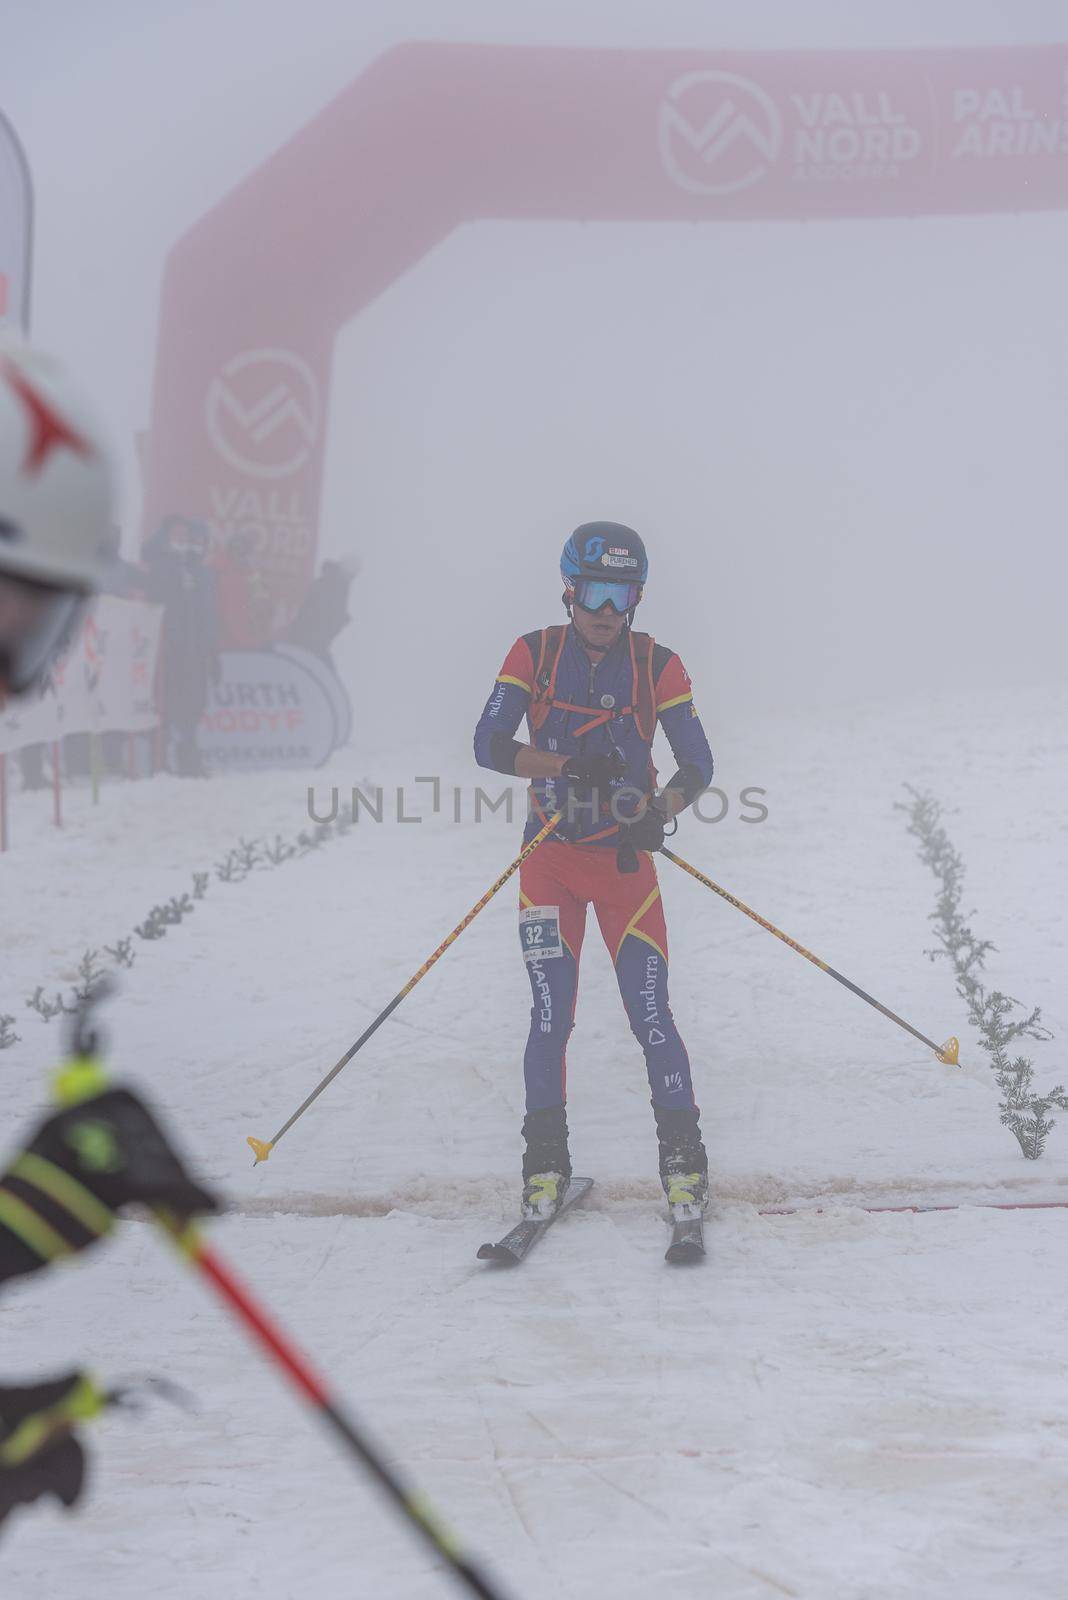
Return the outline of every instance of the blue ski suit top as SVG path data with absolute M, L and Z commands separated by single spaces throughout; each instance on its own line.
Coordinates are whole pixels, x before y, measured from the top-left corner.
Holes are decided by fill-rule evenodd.
M 617 818 L 635 815 L 644 797 L 655 789 L 657 777 L 651 754 L 653 727 L 644 736 L 634 708 L 638 699 L 630 638 L 627 629 L 599 662 L 594 663 L 569 624 L 559 653 L 551 708 L 538 727 L 530 715 L 538 662 L 543 659 L 541 629 L 521 636 L 509 650 L 474 732 L 474 753 L 479 766 L 510 775 L 515 775 L 516 731 L 526 715 L 533 748 L 563 755 L 620 753 L 626 766 L 611 805 L 604 801 L 595 816 L 588 799 L 563 778 L 532 780 L 532 809 L 524 837 L 528 842 L 555 810 L 565 810 L 555 835 L 574 843 L 615 847 L 620 840 Z M 679 769 L 669 782 L 689 803 L 710 784 L 715 763 L 694 703 L 690 679 L 678 655 L 663 645 L 653 644 L 651 666 L 655 719 L 664 730 Z M 549 681 L 543 661 L 542 688 Z

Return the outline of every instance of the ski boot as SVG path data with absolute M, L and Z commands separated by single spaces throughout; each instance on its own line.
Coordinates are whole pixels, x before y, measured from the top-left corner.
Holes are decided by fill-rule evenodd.
M 706 1213 L 709 1205 L 707 1173 L 673 1174 L 663 1180 L 669 1208 L 674 1220 L 688 1220 Z
M 699 1114 L 696 1108 L 669 1110 L 654 1106 L 660 1150 L 660 1177 L 667 1198 L 671 1235 L 665 1254 L 667 1261 L 676 1264 L 698 1262 L 704 1258 L 703 1218 L 709 1204 L 707 1158 L 699 1128 Z
M 561 1105 L 526 1113 L 522 1131 L 526 1146 L 523 1162 L 523 1180 L 522 1215 L 525 1220 L 546 1221 L 555 1216 L 563 1202 L 570 1182 L 571 1172 L 565 1107 Z
M 533 1174 L 524 1184 L 521 1213 L 524 1220 L 543 1222 L 552 1220 L 560 1209 L 570 1183 L 570 1178 L 555 1172 Z
M 670 1110 L 654 1106 L 659 1145 L 659 1167 L 661 1180 L 672 1216 L 676 1220 L 699 1217 L 707 1211 L 709 1203 L 707 1157 L 699 1127 L 699 1113 L 696 1108 Z

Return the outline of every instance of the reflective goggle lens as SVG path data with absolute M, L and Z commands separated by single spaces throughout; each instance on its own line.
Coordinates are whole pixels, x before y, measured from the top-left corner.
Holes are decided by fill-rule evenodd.
M 47 667 L 51 658 L 83 605 L 83 597 L 73 592 L 32 580 L 0 573 L 0 691 L 21 692 L 33 686 Z
M 575 601 L 582 608 L 591 611 L 599 611 L 607 601 L 617 613 L 624 614 L 639 602 L 642 587 L 638 583 L 584 578 L 578 578 L 575 588 Z

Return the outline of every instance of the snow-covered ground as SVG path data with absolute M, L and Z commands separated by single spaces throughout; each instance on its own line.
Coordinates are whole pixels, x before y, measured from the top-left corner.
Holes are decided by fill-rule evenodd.
M 174 1119 L 195 1162 L 234 1202 L 213 1237 L 513 1594 L 640 1600 L 652 1594 L 856 1600 L 1063 1596 L 1068 1555 L 1068 1383 L 1063 1356 L 1068 1210 L 977 1210 L 979 1200 L 1068 1201 L 1068 1118 L 1033 1165 L 998 1122 L 996 1089 L 943 964 L 925 960 L 934 887 L 894 806 L 904 780 L 935 790 L 965 861 L 976 930 L 997 942 L 990 978 L 1043 1012 L 1057 1039 L 1031 1049 L 1042 1085 L 1064 1078 L 1068 689 L 1053 686 L 885 704 L 712 732 L 731 812 L 716 826 L 684 821 L 678 851 L 936 1039 L 959 1033 L 964 1067 L 952 1070 L 666 861 L 660 870 L 671 935 L 673 1005 L 694 1063 L 718 1198 L 702 1269 L 666 1268 L 645 1068 L 622 1016 L 608 960 L 591 925 L 569 1070 L 573 1160 L 597 1188 L 517 1274 L 493 1272 L 473 1257 L 514 1211 L 528 990 L 514 938 L 512 886 L 482 914 L 270 1158 L 253 1171 L 244 1135 L 268 1137 L 515 854 L 517 825 L 470 817 L 476 775 L 461 748 L 437 768 L 464 789 L 463 822 L 428 812 L 429 751 L 344 752 L 315 786 L 404 783 L 422 824 L 365 823 L 308 858 L 211 888 L 191 919 L 138 952 L 111 1017 L 112 1061 Z M 3 1368 L 16 1375 L 87 1363 L 105 1377 L 164 1371 L 200 1396 L 200 1414 L 112 1415 L 95 1427 L 93 1495 L 77 1521 L 40 1509 L 8 1525 L 3 1600 L 236 1600 L 442 1595 L 450 1582 L 306 1415 L 199 1283 L 186 1276 L 145 1224 L 133 1223 L 78 1266 L 5 1291 Z M 113 943 L 237 841 L 306 827 L 304 774 L 197 783 L 163 779 L 69 796 L 67 830 L 52 832 L 41 797 L 15 796 L 12 852 L 0 864 L 0 1012 L 15 1013 L 22 1043 L 0 1054 L 0 1099 L 9 1146 L 40 1108 L 61 1035 L 24 1008 L 26 993 L 68 985 L 84 949 Z M 748 784 L 767 789 L 768 821 L 743 823 L 735 796 Z M 945 1213 L 868 1215 L 862 1204 L 963 1203 Z M 762 1215 L 762 1207 L 819 1203 L 822 1214 Z

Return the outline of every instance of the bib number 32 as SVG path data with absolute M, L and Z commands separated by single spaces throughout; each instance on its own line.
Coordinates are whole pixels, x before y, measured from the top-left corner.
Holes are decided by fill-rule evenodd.
M 524 959 L 529 962 L 562 957 L 563 951 L 559 921 L 559 908 L 555 906 L 525 907 L 519 912 L 520 938 Z

